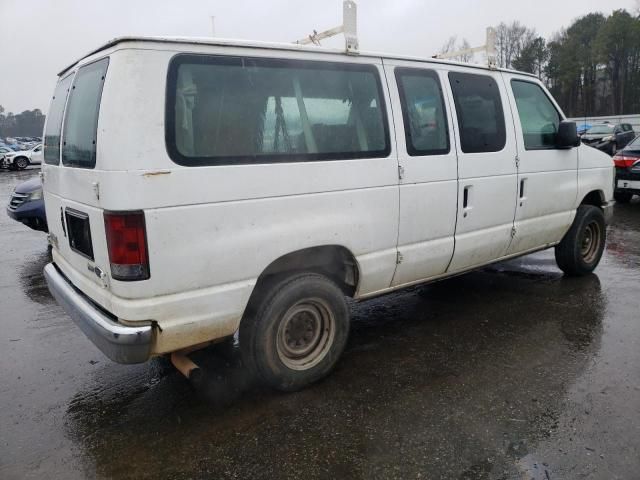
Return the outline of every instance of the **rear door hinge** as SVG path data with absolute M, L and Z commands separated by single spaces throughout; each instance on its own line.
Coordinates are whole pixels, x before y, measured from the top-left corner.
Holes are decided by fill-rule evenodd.
M 396 263 L 397 265 L 401 264 L 403 261 L 403 255 L 398 251 L 397 250 L 397 254 Z
M 515 162 L 516 168 L 519 168 L 520 160 L 518 155 L 516 155 L 515 158 Z
M 402 165 L 398 165 L 398 176 L 399 180 L 400 180 L 404 179 L 405 170 L 403 166 Z
M 99 182 L 92 182 L 93 189 L 96 199 L 99 200 L 100 198 L 100 193 Z
M 516 234 L 517 231 L 515 226 L 513 226 L 511 230 L 511 238 L 513 238 L 517 235 Z

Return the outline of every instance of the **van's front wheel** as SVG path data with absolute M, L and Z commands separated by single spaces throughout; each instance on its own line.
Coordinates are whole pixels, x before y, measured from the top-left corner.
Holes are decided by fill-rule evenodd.
M 604 215 L 600 208 L 589 205 L 581 205 L 578 209 L 573 224 L 563 239 L 555 248 L 555 258 L 560 269 L 567 275 L 579 276 L 589 274 L 597 267 L 605 247 L 606 233 Z
M 245 363 L 269 386 L 282 391 L 293 391 L 298 390 L 322 378 L 331 371 L 345 347 L 349 330 L 349 311 L 344 294 L 334 282 L 321 275 L 309 273 L 296 275 L 281 281 L 269 288 L 255 306 L 251 306 L 247 316 L 242 321 L 240 328 L 240 346 Z

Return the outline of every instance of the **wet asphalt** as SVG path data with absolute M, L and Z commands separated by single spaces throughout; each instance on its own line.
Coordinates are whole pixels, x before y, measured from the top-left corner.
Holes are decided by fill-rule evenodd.
M 616 207 L 605 254 L 596 274 L 581 279 L 564 278 L 555 265 L 551 250 L 427 286 L 420 286 L 352 306 L 352 330 L 347 350 L 333 375 L 300 393 L 282 394 L 266 390 L 247 377 L 232 342 L 221 343 L 195 356 L 207 370 L 205 384 L 198 392 L 163 358 L 142 365 L 124 366 L 109 362 L 81 333 L 49 295 L 41 272 L 48 259 L 45 236 L 7 218 L 4 209 L 14 185 L 38 173 L 33 170 L 21 172 L 0 171 L 0 331 L 0 479 L 164 478 L 285 478 L 509 479 L 640 479 L 640 202 Z

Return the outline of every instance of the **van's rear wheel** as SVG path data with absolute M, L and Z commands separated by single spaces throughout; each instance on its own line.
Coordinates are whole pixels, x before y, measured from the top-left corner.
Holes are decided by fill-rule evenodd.
M 265 292 L 258 304 L 250 307 L 248 314 L 242 321 L 240 328 L 240 346 L 245 363 L 254 370 L 258 377 L 268 385 L 282 391 L 296 391 L 322 378 L 331 371 L 345 347 L 349 330 L 349 311 L 344 294 L 334 282 L 319 274 L 300 274 L 278 282 Z
M 591 273 L 597 266 L 604 250 L 606 237 L 604 214 L 600 208 L 589 205 L 583 205 L 578 208 L 573 224 L 563 239 L 555 248 L 555 258 L 560 269 L 567 275 L 579 276 Z

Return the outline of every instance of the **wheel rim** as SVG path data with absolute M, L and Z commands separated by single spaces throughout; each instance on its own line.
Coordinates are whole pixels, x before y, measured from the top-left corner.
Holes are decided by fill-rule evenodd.
M 335 317 L 326 302 L 317 298 L 300 300 L 288 310 L 283 317 L 278 327 L 276 345 L 279 358 L 287 367 L 296 370 L 306 370 L 318 364 L 326 355 L 332 345 L 335 334 Z
M 584 261 L 589 264 L 593 263 L 598 255 L 602 234 L 601 227 L 597 222 L 593 221 L 586 226 L 582 237 L 580 253 Z
M 26 160 L 22 158 L 21 158 L 16 161 L 16 166 L 17 164 L 18 168 L 22 168 L 20 169 L 26 168 L 27 164 Z

